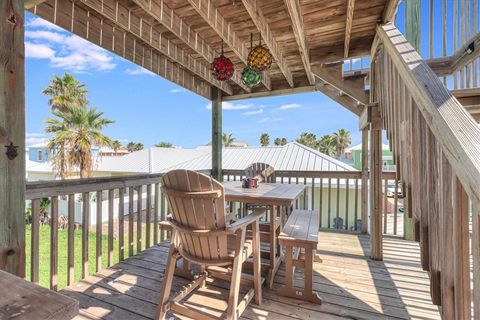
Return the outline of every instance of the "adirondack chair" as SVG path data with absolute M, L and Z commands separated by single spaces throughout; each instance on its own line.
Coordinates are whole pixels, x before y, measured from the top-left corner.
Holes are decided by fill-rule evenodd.
M 226 223 L 224 188 L 219 182 L 208 176 L 194 171 L 184 170 L 174 170 L 165 174 L 161 179 L 162 189 L 168 200 L 172 212 L 168 219 L 172 227 L 172 236 L 157 315 L 157 319 L 164 319 L 167 311 L 170 310 L 197 319 L 211 318 L 211 316 L 180 304 L 180 301 L 199 286 L 205 283 L 206 277 L 215 274 L 209 271 L 209 267 L 213 269 L 218 273 L 219 268 L 231 268 L 231 273 L 226 274 L 231 282 L 226 315 L 226 319 L 238 319 L 254 295 L 257 305 L 261 304 L 261 280 L 259 222 L 260 213 L 254 213 L 231 224 Z M 183 291 L 169 300 L 176 262 L 180 257 L 206 271 Z M 239 302 L 240 285 L 243 263 L 253 254 L 253 286 Z M 253 232 L 253 238 L 246 241 L 246 228 L 251 225 Z
M 256 162 L 258 163 L 253 163 L 248 166 L 245 170 L 245 174 L 246 178 L 257 178 L 259 183 L 265 182 L 272 183 L 276 182 L 275 170 L 271 165 L 264 163 Z M 250 205 L 246 205 L 241 213 L 241 217 L 247 215 L 249 211 L 257 209 L 262 209 L 266 211 L 268 208 L 258 206 Z

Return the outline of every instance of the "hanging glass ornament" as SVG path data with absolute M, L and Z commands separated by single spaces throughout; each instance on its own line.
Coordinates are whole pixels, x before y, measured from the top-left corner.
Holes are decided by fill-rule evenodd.
M 257 87 L 261 83 L 262 79 L 262 74 L 261 72 L 251 68 L 247 67 L 246 66 L 243 70 L 241 75 L 242 81 L 245 85 L 251 88 Z
M 223 40 L 222 43 L 221 55 L 215 58 L 212 63 L 211 66 L 211 70 L 212 74 L 215 78 L 216 79 L 220 81 L 225 81 L 230 79 L 233 75 L 234 71 L 234 67 L 232 61 L 228 58 L 224 56 L 223 44 Z
M 260 71 L 268 70 L 271 66 L 273 61 L 273 57 L 269 49 L 265 47 L 261 44 L 261 37 L 258 45 L 251 49 L 248 55 L 247 60 L 248 66 L 253 69 Z M 252 41 L 252 34 L 251 36 L 251 43 Z

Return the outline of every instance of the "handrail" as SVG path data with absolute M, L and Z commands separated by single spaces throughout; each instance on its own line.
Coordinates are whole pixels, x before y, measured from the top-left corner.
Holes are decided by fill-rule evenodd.
M 399 73 L 401 78 L 418 107 L 432 132 L 435 136 L 452 167 L 471 199 L 477 203 L 480 203 L 480 163 L 480 128 L 476 122 L 448 90 L 396 27 L 392 24 L 377 26 L 377 34 L 382 43 L 384 48 L 388 53 Z

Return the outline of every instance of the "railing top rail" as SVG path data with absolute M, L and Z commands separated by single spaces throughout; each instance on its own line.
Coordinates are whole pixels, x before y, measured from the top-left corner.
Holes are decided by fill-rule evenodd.
M 453 96 L 396 27 L 392 24 L 385 24 L 377 27 L 377 34 L 384 48 L 389 55 L 409 92 L 425 119 L 430 129 L 436 138 L 449 162 L 471 199 L 480 204 L 480 189 L 478 185 L 480 181 L 480 128 L 476 122 Z

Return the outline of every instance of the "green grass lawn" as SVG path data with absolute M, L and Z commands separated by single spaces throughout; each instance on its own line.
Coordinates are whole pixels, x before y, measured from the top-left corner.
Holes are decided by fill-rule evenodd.
M 41 226 L 40 229 L 39 280 L 40 285 L 46 287 L 50 287 L 50 226 Z M 58 290 L 67 287 L 67 236 L 68 234 L 67 229 L 58 229 Z M 75 283 L 81 279 L 82 267 L 82 229 L 74 230 L 74 263 Z M 89 248 L 89 274 L 95 274 L 96 258 L 96 232 L 90 232 L 88 244 Z M 26 229 L 26 279 L 30 281 L 31 249 L 31 227 L 27 224 Z M 107 252 L 108 238 L 106 235 L 102 235 L 102 262 L 103 268 L 107 268 L 108 250 Z M 115 238 L 113 252 L 113 264 L 119 262 L 119 241 Z M 125 249 L 125 258 L 128 258 L 128 232 L 124 239 Z M 145 236 L 146 226 L 143 226 L 142 235 L 143 246 L 145 244 Z M 134 232 L 134 253 L 137 253 L 136 242 L 136 232 Z M 152 235 L 150 243 L 153 243 L 153 226 L 150 234 Z

